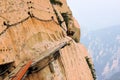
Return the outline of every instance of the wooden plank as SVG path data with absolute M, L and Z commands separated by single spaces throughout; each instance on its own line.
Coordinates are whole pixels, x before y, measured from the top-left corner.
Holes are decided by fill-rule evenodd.
M 26 63 L 27 62 L 24 62 L 17 66 L 17 68 L 10 73 L 4 80 L 21 80 L 22 78 L 25 74 L 30 66 L 32 62 L 31 59 L 30 61 Z
M 52 55 L 60 49 L 66 45 L 67 45 L 67 42 L 62 42 L 64 43 L 61 43 L 54 47 L 49 49 L 42 53 L 43 54 L 34 60 L 33 61 L 32 65 L 30 66 L 34 66 L 37 62 L 39 62 L 44 59 Z
M 42 64 L 38 67 L 44 68 L 47 64 L 48 66 L 48 62 L 49 62 L 54 59 L 49 60 L 48 57 L 49 59 L 52 55 L 53 56 L 54 53 L 58 51 L 67 44 L 67 42 L 63 42 L 59 44 L 54 47 L 49 49 L 42 53 L 42 55 L 37 58 L 33 60 L 31 60 L 28 62 L 24 62 L 17 66 L 17 68 L 8 75 L 4 80 L 21 80 L 23 76 L 24 76 L 28 69 L 29 67 L 30 69 L 30 65 L 32 67 L 36 66 L 37 63 Z M 46 64 L 43 63 L 44 60 Z
M 11 79 L 13 80 L 21 80 L 26 73 L 32 62 L 32 60 L 30 60 L 20 71 L 16 74 L 14 78 Z

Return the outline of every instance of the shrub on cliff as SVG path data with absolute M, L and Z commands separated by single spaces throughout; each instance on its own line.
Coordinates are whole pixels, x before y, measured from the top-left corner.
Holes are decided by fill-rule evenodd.
M 62 6 L 64 4 L 59 0 L 50 0 L 51 3 L 55 5 L 59 5 Z
M 91 71 L 92 75 L 94 79 L 95 80 L 97 79 L 94 67 L 95 66 L 91 63 L 90 58 L 86 57 L 85 58 L 87 63 Z

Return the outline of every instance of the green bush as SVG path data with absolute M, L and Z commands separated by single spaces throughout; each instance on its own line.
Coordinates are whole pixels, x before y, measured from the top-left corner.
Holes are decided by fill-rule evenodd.
M 87 63 L 91 71 L 92 75 L 94 79 L 95 80 L 97 79 L 96 74 L 94 67 L 93 63 L 92 65 L 90 59 L 91 58 L 85 57 Z
M 62 6 L 63 4 L 61 1 L 57 0 L 50 0 L 50 1 L 52 4 Z
M 70 19 L 71 21 L 71 19 L 68 13 L 67 12 L 65 13 L 61 13 L 62 16 L 67 26 L 68 26 L 69 22 Z

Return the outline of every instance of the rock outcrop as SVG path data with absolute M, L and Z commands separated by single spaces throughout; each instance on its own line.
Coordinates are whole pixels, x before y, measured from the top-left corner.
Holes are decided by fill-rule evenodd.
M 73 16 L 71 11 L 68 6 L 65 0 L 16 0 L 1 0 L 0 3 L 0 80 L 20 80 L 21 78 L 25 80 L 93 80 L 93 76 L 85 57 L 89 56 L 86 49 L 85 48 L 80 42 L 79 44 L 80 38 L 80 28 L 77 22 Z M 19 78 L 16 77 L 19 76 Z M 19 73 L 22 72 L 21 74 Z

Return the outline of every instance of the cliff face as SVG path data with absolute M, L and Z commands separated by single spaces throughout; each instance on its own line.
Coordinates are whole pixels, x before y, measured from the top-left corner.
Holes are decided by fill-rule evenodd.
M 18 75 L 22 77 L 22 79 L 29 80 L 93 80 L 93 76 L 85 57 L 87 56 L 89 57 L 87 51 L 84 46 L 80 43 L 79 44 L 80 34 L 80 28 L 77 22 L 72 15 L 72 13 L 67 5 L 66 0 L 18 0 L 20 1 L 12 0 L 1 0 L 0 7 L 0 80 L 10 80 L 14 78 L 13 80 L 17 80 L 21 79 L 16 77 Z M 32 62 L 27 65 L 28 64 L 26 63 L 30 61 Z M 28 72 L 25 74 L 22 72 Z M 19 75 L 20 71 L 22 74 Z

